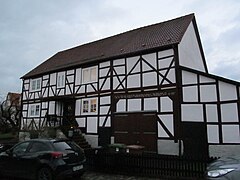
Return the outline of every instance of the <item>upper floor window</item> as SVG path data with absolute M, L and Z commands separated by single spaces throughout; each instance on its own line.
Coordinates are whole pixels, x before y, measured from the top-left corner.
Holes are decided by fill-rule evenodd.
M 41 89 L 41 78 L 37 78 L 39 79 L 32 79 L 31 81 L 30 90 L 32 91 L 36 91 Z
M 58 88 L 66 86 L 65 85 L 65 73 L 64 72 L 60 72 L 59 74 L 58 72 L 57 79 L 57 86 Z
M 82 69 L 82 81 L 83 83 L 87 83 L 96 82 L 97 80 L 97 67 L 95 67 L 97 66 L 93 67 Z
M 40 116 L 40 104 L 31 104 L 29 110 L 30 110 L 29 115 L 31 117 L 35 117 Z
M 82 113 L 96 113 L 97 111 L 97 100 L 96 98 L 93 98 L 89 99 L 84 99 L 82 102 Z

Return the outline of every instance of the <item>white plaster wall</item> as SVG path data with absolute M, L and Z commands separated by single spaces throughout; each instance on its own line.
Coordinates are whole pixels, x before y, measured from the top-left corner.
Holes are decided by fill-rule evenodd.
M 231 103 L 227 104 L 221 104 L 221 112 L 222 122 L 239 122 L 238 115 L 238 110 L 237 103 Z
M 203 60 L 200 51 L 200 47 L 199 47 L 195 31 L 192 22 L 187 29 L 179 45 L 179 57 L 180 65 L 194 69 L 204 72 L 205 72 L 205 70 Z
M 117 104 L 117 108 L 116 112 L 122 112 L 126 111 L 126 99 L 120 99 Z
M 197 75 L 193 73 L 185 71 L 182 71 L 182 84 L 184 85 L 193 84 L 197 84 Z
M 223 157 L 232 156 L 239 155 L 240 149 L 240 145 L 209 145 L 209 156 L 216 157 Z
M 214 79 L 203 76 L 200 76 L 200 83 L 205 83 L 216 82 L 216 80 Z
M 173 83 L 177 82 L 176 81 L 175 69 L 170 69 L 170 70 L 167 75 L 167 79 L 171 81 Z M 168 82 L 167 81 L 167 83 L 168 83 Z
M 200 98 L 201 102 L 211 102 L 215 101 L 216 103 L 217 99 L 217 94 L 216 85 L 201 85 L 200 88 Z
M 48 112 L 49 110 L 49 114 L 55 114 L 55 101 L 50 101 L 49 104 L 49 109 Z
M 100 65 L 100 69 L 101 68 L 110 66 L 110 61 L 105 61 L 107 62 L 100 63 L 99 67 Z
M 163 136 L 163 138 L 167 137 L 168 139 L 169 136 L 163 128 L 159 122 L 157 123 L 158 129 L 158 137 L 162 138 Z
M 208 125 L 207 128 L 208 142 L 209 143 L 219 143 L 219 129 L 218 125 Z
M 147 73 L 144 73 L 143 76 L 143 85 L 144 87 L 149 86 L 156 86 L 157 82 L 157 76 L 156 72 L 151 72 Z
M 146 110 L 157 111 L 158 109 L 158 98 L 144 98 L 144 108 L 145 112 Z
M 72 74 L 71 76 L 67 76 L 67 79 L 69 83 L 73 83 L 74 81 L 74 76 Z
M 168 112 L 173 110 L 173 105 L 172 100 L 168 97 L 160 97 L 161 112 Z
M 158 116 L 163 123 L 171 133 L 173 136 L 174 134 L 174 130 L 173 115 L 171 114 L 167 115 L 158 115 Z
M 176 143 L 172 140 L 158 140 L 157 144 L 158 148 L 158 154 L 171 155 L 179 155 L 179 143 Z
M 97 148 L 98 146 L 98 135 L 84 135 L 86 140 L 91 146 L 93 148 Z
M 127 78 L 127 87 L 130 88 L 140 87 L 140 74 L 136 74 L 134 75 L 129 75 Z
M 81 99 L 77 99 L 75 105 L 75 115 L 77 116 L 81 115 Z
M 79 69 L 76 69 L 76 75 L 75 79 L 77 79 L 75 81 L 75 85 L 80 85 L 81 83 L 81 72 L 82 74 L 81 68 L 77 68 Z
M 50 85 L 56 85 L 56 73 L 52 73 L 51 75 L 50 73 Z
M 114 60 L 113 63 L 114 67 L 116 65 L 125 65 L 125 59 L 116 59 L 118 60 Z
M 159 69 L 168 68 L 170 65 L 173 58 L 174 57 L 167 57 L 169 58 L 160 59 L 159 62 L 159 68 L 158 66 Z
M 99 125 L 101 128 L 104 124 L 105 120 L 106 118 L 106 121 L 105 127 L 110 127 L 111 126 L 111 122 L 110 117 L 107 117 L 107 120 L 106 117 L 107 116 L 101 116 L 99 119 Z
M 128 73 L 132 70 L 133 70 L 132 73 L 136 72 L 140 72 L 140 65 L 139 64 L 133 69 L 132 69 L 135 65 L 139 59 L 141 57 L 138 56 L 134 56 L 136 57 L 127 58 L 127 73 Z
M 104 97 L 100 97 L 100 105 L 104 105 L 109 104 L 111 103 L 111 99 L 110 96 L 102 96 Z
M 198 91 L 197 86 L 190 86 L 188 87 L 183 87 L 183 101 L 186 102 L 198 102 Z
M 222 82 L 220 80 L 219 84 L 220 94 L 220 99 L 221 101 L 232 100 L 236 100 L 237 98 L 236 86 L 228 83 Z
M 105 69 L 100 69 L 99 77 L 106 77 L 108 75 L 109 69 L 110 68 L 103 68 Z
M 86 127 L 86 119 L 84 118 L 76 118 L 77 124 L 78 122 L 79 127 Z
M 158 58 L 164 58 L 165 57 L 174 55 L 174 53 L 173 49 L 169 49 L 167 50 L 166 50 L 158 52 Z
M 120 84 L 123 80 L 125 77 L 126 76 L 119 76 L 117 77 L 113 77 L 113 89 L 117 89 L 115 88 L 119 89 L 123 89 L 121 88 L 125 87 L 125 82 L 123 82 L 120 86 Z
M 117 75 L 125 75 L 125 66 L 116 66 L 118 67 L 114 67 L 115 72 L 116 70 Z
M 201 104 L 183 104 L 181 105 L 182 111 L 182 121 L 186 121 L 199 122 L 203 122 L 203 108 Z
M 141 99 L 129 99 L 128 102 L 128 111 L 141 111 Z
M 100 109 L 100 114 L 103 115 L 107 114 L 110 108 L 110 106 L 101 106 Z
M 223 142 L 226 143 L 240 143 L 240 136 L 239 129 L 239 125 L 222 125 L 223 137 Z
M 206 110 L 207 122 L 218 122 L 218 116 L 217 109 L 217 105 L 213 104 L 207 104 L 206 106 Z
M 87 117 L 87 133 L 97 133 L 97 129 L 98 123 L 97 117 Z
M 142 58 L 146 60 L 150 65 L 156 68 L 157 66 L 157 65 L 156 61 L 157 63 L 156 58 L 156 53 L 150 53 L 152 54 L 147 54 L 142 56 Z M 149 70 L 153 69 L 147 64 L 143 63 L 143 71 Z
M 109 90 L 110 88 L 110 78 L 107 78 L 106 82 L 105 79 L 100 79 L 99 82 L 99 87 L 101 88 L 102 86 L 102 90 Z M 105 80 L 105 84 L 104 82 Z M 104 84 L 103 85 L 103 83 L 104 83 Z

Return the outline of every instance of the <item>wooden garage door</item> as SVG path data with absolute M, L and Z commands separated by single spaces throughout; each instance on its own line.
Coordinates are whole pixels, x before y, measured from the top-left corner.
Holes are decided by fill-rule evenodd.
M 123 143 L 127 145 L 131 145 L 136 144 L 145 146 L 145 150 L 153 151 L 156 152 L 157 148 L 157 121 L 156 114 L 152 113 L 145 113 L 139 112 L 141 113 L 115 114 L 113 124 L 113 129 L 116 144 L 117 143 Z

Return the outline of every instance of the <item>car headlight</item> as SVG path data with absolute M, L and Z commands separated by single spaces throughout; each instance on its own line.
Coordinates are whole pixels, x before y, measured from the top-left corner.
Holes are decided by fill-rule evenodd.
M 207 175 L 209 176 L 207 177 L 217 177 L 222 176 L 234 170 L 233 168 L 230 168 L 226 169 L 220 169 L 208 171 Z

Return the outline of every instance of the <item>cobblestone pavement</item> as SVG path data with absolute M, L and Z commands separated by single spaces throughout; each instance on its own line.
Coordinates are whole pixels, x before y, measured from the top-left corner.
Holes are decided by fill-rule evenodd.
M 129 176 L 123 175 L 109 174 L 97 172 L 87 171 L 81 178 L 81 180 L 159 180 L 159 178 L 153 178 L 143 177 Z

